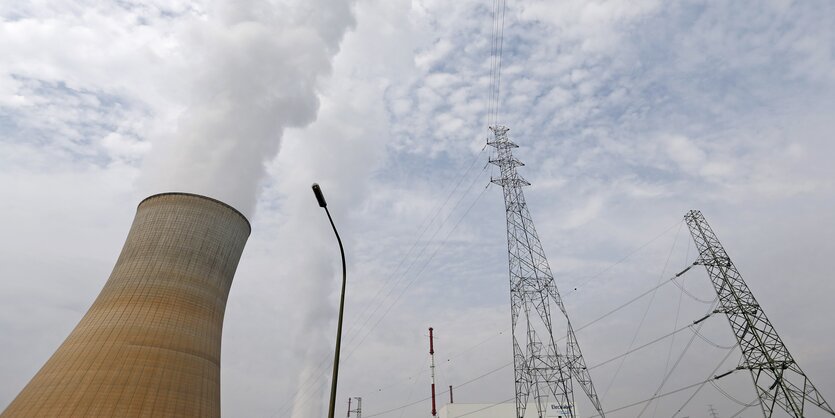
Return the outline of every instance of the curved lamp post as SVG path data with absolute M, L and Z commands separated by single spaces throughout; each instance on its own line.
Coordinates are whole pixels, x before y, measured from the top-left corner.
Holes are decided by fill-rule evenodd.
M 324 208 L 337 239 L 340 249 L 342 264 L 342 285 L 339 310 L 334 359 L 329 407 L 328 418 L 334 418 L 335 402 L 336 397 L 341 340 L 343 317 L 346 282 L 346 267 L 344 250 L 342 242 L 331 216 L 327 208 L 327 204 L 320 187 L 316 182 L 312 186 L 313 191 L 320 207 Z

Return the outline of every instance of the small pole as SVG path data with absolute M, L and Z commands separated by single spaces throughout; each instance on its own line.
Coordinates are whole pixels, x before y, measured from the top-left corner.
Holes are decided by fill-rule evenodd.
M 435 385 L 435 370 L 434 353 L 433 332 L 433 328 L 429 326 L 430 354 L 430 361 L 431 383 L 432 415 L 433 417 L 437 416 L 436 404 Z
M 453 402 L 453 389 L 452 385 L 449 385 L 449 389 L 450 403 L 451 405 Z
M 348 406 L 347 417 L 350 418 L 351 410 L 351 404 L 352 398 L 349 397 L 348 402 Z

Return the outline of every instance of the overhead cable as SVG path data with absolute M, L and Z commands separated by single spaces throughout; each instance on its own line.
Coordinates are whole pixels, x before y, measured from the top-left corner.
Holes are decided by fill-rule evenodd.
M 746 403 L 737 399 L 722 388 L 719 385 L 714 379 L 710 383 L 715 389 L 728 399 L 737 404 L 741 406 L 748 407 L 752 407 L 760 403 L 758 398 L 751 402 Z
M 650 346 L 654 344 L 664 340 L 675 335 L 680 332 L 685 330 L 691 327 L 693 325 L 689 324 L 679 328 L 669 333 L 657 338 L 638 347 L 632 348 L 621 354 L 599 363 L 589 367 L 588 369 L 591 370 L 603 366 L 621 358 L 625 357 L 635 352 Z
M 616 408 L 611 410 L 605 411 L 605 414 L 609 414 L 644 404 L 651 401 L 675 394 L 698 386 L 703 384 L 708 380 L 698 382 L 664 393 L 655 395 L 649 398 L 626 405 Z M 588 418 L 597 418 L 601 416 L 597 414 L 596 415 L 592 415 Z
M 615 262 L 607 266 L 601 270 L 589 276 L 578 277 L 577 279 L 584 280 L 578 284 L 571 286 L 573 290 L 566 293 L 566 296 L 576 292 L 579 288 L 600 277 L 615 267 L 621 264 L 628 259 L 656 241 L 665 235 L 671 230 L 677 226 L 680 226 L 682 221 L 677 221 L 652 238 L 637 247 Z
M 672 367 L 666 374 L 659 385 L 655 392 L 656 394 L 662 390 L 664 386 L 680 364 L 682 360 L 692 345 L 696 337 L 695 332 L 683 349 L 681 353 Z M 693 324 L 697 326 L 696 327 L 700 329 L 704 325 L 703 319 Z M 650 404 L 646 404 L 642 410 L 637 416 L 637 418 L 640 418 L 646 410 L 649 405 Z M 713 305 L 709 311 L 709 312 L 713 312 Z
M 681 407 L 680 406 L 672 417 L 675 418 L 692 400 L 701 390 L 707 382 L 713 383 L 717 379 L 727 375 L 725 374 L 716 377 L 717 372 L 727 360 L 734 351 L 729 349 L 726 354 L 715 368 L 711 371 L 709 375 L 709 379 L 702 383 L 690 396 L 684 403 Z
M 632 339 L 627 350 L 632 349 L 643 326 L 657 294 L 657 286 L 655 290 L 652 291 L 650 300 L 633 335 Z M 664 264 L 661 274 L 658 281 L 659 288 L 663 282 L 663 278 L 666 272 L 670 259 L 678 241 L 678 240 L 683 222 L 679 224 L 679 228 L 675 236 L 674 240 Z M 625 358 L 619 364 L 602 395 L 605 398 L 611 388 L 616 380 L 624 364 Z M 680 274 L 682 274 L 688 270 L 686 269 Z
M 484 194 L 487 189 L 486 186 L 453 226 L 444 239 L 436 248 L 435 250 L 423 264 L 421 268 L 412 279 L 408 281 L 401 291 L 389 305 L 389 306 L 374 324 L 368 330 L 356 346 L 350 351 L 346 357 L 346 359 L 350 357 L 352 353 L 356 351 L 370 334 L 381 322 L 402 297 L 409 288 L 421 275 L 431 261 L 432 261 L 439 251 L 447 242 L 450 236 L 457 228 Z M 488 188 L 490 183 L 488 183 Z
M 377 327 L 405 293 L 408 289 L 420 276 L 439 251 L 447 242 L 450 236 L 457 228 L 463 220 L 469 213 L 486 191 L 486 186 L 448 232 L 446 236 L 432 254 L 424 262 L 421 268 L 412 279 L 408 281 L 401 291 L 379 318 L 368 330 L 359 341 L 344 357 L 346 362 L 352 355 L 364 342 L 371 333 Z M 320 379 L 326 374 L 324 369 L 316 380 Z
M 684 286 L 676 281 L 674 281 L 674 283 L 682 292 L 684 294 L 696 301 L 707 304 L 711 303 L 714 301 L 700 298 L 694 295 L 690 292 L 686 290 Z
M 426 397 L 414 402 L 403 405 L 383 411 L 371 414 L 365 416 L 368 418 L 379 416 L 393 412 L 398 411 L 431 399 L 431 395 L 430 397 Z M 458 388 L 466 386 L 469 384 L 484 378 L 505 368 L 513 364 L 513 361 L 500 366 L 456 386 Z M 449 392 L 449 388 L 437 393 L 438 396 Z
M 759 397 L 757 397 L 741 409 L 739 410 L 733 415 L 729 418 L 735 418 L 741 414 L 748 409 L 759 404 Z
M 486 144 L 459 177 L 455 184 L 441 205 L 436 207 L 432 215 L 428 216 L 421 224 L 421 231 L 417 236 L 409 249 L 381 287 L 359 316 L 361 319 L 374 305 L 374 309 L 359 326 L 351 326 L 346 331 L 347 338 L 346 345 L 350 346 L 356 340 L 357 336 L 382 305 L 376 302 L 388 285 L 392 286 L 387 295 L 391 294 L 393 289 L 404 279 L 406 274 L 414 263 L 416 259 L 409 257 L 426 232 L 438 217 L 451 198 L 456 192 L 480 159 L 486 148 Z M 279 410 L 279 416 L 287 414 L 297 400 L 303 401 L 316 385 L 321 378 L 325 377 L 330 359 L 330 354 L 323 357 L 313 373 L 309 374 L 307 378 L 301 382 L 289 399 Z M 452 208 L 449 215 L 440 222 L 438 228 L 423 248 L 424 250 L 443 226 L 475 183 L 477 176 L 464 193 L 460 193 L 461 197 Z M 413 261 L 403 274 L 396 275 L 407 258 Z M 392 282 L 388 281 L 393 277 L 398 277 Z M 297 399 L 298 393 L 302 394 L 301 398 Z M 422 250 L 417 257 L 423 254 Z
M 597 318 L 575 329 L 576 333 L 600 321 L 646 296 L 652 293 L 685 273 L 693 267 L 689 266 L 667 280 L 662 282 L 640 294 L 627 301 Z
M 683 292 L 680 292 L 678 296 L 678 301 L 674 323 L 673 329 L 677 329 L 681 312 L 683 297 Z M 668 349 L 664 369 L 665 374 L 669 369 L 669 364 L 672 354 L 676 339 L 675 340 L 675 334 L 671 339 Z M 658 408 L 660 407 L 661 401 L 655 403 L 655 408 L 653 412 L 653 418 L 657 415 Z M 685 258 L 685 263 L 690 259 Z M 689 244 L 688 246 L 688 254 L 689 252 Z M 676 284 L 675 280 L 672 281 Z

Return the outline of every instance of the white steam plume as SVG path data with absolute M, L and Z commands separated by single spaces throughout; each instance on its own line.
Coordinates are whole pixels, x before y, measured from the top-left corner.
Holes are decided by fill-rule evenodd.
M 144 184 L 151 193 L 163 191 L 185 191 L 207 195 L 228 203 L 250 216 L 254 209 L 260 181 L 266 175 L 264 163 L 274 158 L 279 150 L 281 138 L 286 128 L 305 126 L 315 121 L 319 107 L 317 88 L 322 77 L 328 75 L 344 34 L 355 24 L 351 0 L 275 0 L 266 2 L 225 0 L 210 3 L 203 14 L 179 34 L 177 49 L 182 51 L 189 74 L 187 106 L 170 132 L 154 141 L 154 149 L 146 160 Z M 330 343 L 325 334 L 334 317 L 335 308 L 321 299 L 331 291 L 330 282 L 311 280 L 299 288 L 298 298 L 308 301 L 300 315 L 303 329 L 309 330 L 295 338 L 292 351 L 298 353 L 298 384 L 316 382 L 305 387 L 294 400 L 291 414 L 292 418 L 313 418 L 323 416 L 322 401 L 328 380 L 323 383 L 315 379 L 320 360 L 329 353 Z M 287 261 L 286 270 L 310 277 L 334 277 L 332 266 L 309 254 L 298 254 Z M 303 213 L 310 211 L 310 191 L 305 186 L 303 202 L 292 198 L 285 209 L 290 212 Z M 283 232 L 288 236 L 304 236 L 311 226 L 297 217 Z
M 285 128 L 305 126 L 315 120 L 319 106 L 317 87 L 321 78 L 330 73 L 332 60 L 346 31 L 355 24 L 351 0 L 311 0 L 235 1 L 212 1 L 179 35 L 177 48 L 186 63 L 189 95 L 186 108 L 178 119 L 176 126 L 154 142 L 154 148 L 146 163 L 143 184 L 150 192 L 183 191 L 209 195 L 230 204 L 248 215 L 252 215 L 261 179 L 265 176 L 264 164 L 277 154 Z
M 254 209 L 260 181 L 265 175 L 264 163 L 274 158 L 279 150 L 281 138 L 286 128 L 304 126 L 315 121 L 319 107 L 317 88 L 322 77 L 328 75 L 343 36 L 355 23 L 352 11 L 353 2 L 348 0 L 305 0 L 241 1 L 227 0 L 210 3 L 200 19 L 195 19 L 179 37 L 183 43 L 179 46 L 190 70 L 189 100 L 172 133 L 156 141 L 145 170 L 145 182 L 152 192 L 175 190 L 198 193 L 220 199 L 250 216 Z M 296 339 L 294 349 L 299 355 L 299 382 L 307 382 L 316 371 L 314 366 L 330 346 L 323 332 L 333 319 L 334 308 L 320 299 L 329 292 L 329 283 L 312 280 L 300 289 L 299 297 L 309 301 L 301 315 L 304 328 L 310 331 Z M 332 266 L 315 257 L 300 255 L 289 261 L 288 271 L 302 272 L 309 277 L 333 277 Z M 309 418 L 323 416 L 320 398 L 326 389 L 318 382 L 313 389 L 312 400 L 295 399 L 291 416 Z M 301 223 L 295 221 L 285 232 L 288 236 L 304 236 Z M 305 190 L 305 210 L 309 207 L 309 190 Z

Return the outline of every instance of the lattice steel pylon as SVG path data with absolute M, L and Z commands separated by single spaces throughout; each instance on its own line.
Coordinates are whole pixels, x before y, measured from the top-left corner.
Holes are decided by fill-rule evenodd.
M 362 418 L 362 397 L 354 397 L 348 399 L 348 405 L 347 418 L 351 418 L 351 413 L 354 413 L 355 418 Z M 352 399 L 356 401 L 355 407 L 356 408 L 352 409 Z
M 502 186 L 506 212 L 510 283 L 512 329 L 517 418 L 523 418 L 529 401 L 535 403 L 539 417 L 545 417 L 549 396 L 553 397 L 564 418 L 577 417 L 574 401 L 572 376 L 578 382 L 601 417 L 605 415 L 588 371 L 566 310 L 559 293 L 524 198 L 522 187 L 530 184 L 517 174 L 517 167 L 524 165 L 512 155 L 512 149 L 519 147 L 508 139 L 506 126 L 491 126 L 494 138 L 487 143 L 497 149 L 496 157 L 488 161 L 500 167 L 501 177 L 490 179 L 494 183 Z M 566 347 L 564 354 L 560 352 L 555 339 L 551 311 L 554 304 L 565 317 Z
M 778 407 L 793 417 L 804 417 L 805 404 L 811 403 L 832 415 L 835 413 L 817 390 L 792 357 L 704 217 L 698 210 L 691 210 L 684 217 L 699 252 L 697 263 L 704 265 L 719 298 L 719 311 L 725 312 L 743 354 L 738 370 L 749 369 L 765 417 L 770 418 Z

